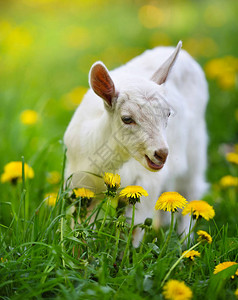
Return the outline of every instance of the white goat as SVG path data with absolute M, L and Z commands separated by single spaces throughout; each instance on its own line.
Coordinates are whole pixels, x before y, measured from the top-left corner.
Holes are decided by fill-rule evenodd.
M 64 140 L 67 150 L 67 165 L 65 175 L 65 180 L 73 173 L 71 187 L 92 187 L 98 192 L 105 190 L 103 180 L 94 176 L 90 176 L 85 171 L 101 175 L 105 172 L 117 172 L 121 176 L 122 186 L 133 185 L 140 185 L 148 191 L 149 197 L 143 197 L 137 207 L 135 218 L 135 223 L 140 223 L 155 214 L 154 207 L 159 195 L 164 191 L 177 191 L 188 199 L 200 199 L 207 187 L 205 180 L 207 141 L 206 125 L 204 117 L 208 95 L 207 83 L 203 72 L 199 65 L 184 50 L 180 51 L 182 43 L 180 41 L 176 48 L 168 47 L 159 47 L 145 52 L 124 65 L 110 72 L 110 73 L 102 62 L 96 62 L 92 67 L 89 74 L 89 81 L 91 88 L 87 93 L 75 113 L 65 133 Z M 185 218 L 180 230 L 184 229 L 189 221 Z M 138 244 L 140 238 L 138 234 L 134 244 Z

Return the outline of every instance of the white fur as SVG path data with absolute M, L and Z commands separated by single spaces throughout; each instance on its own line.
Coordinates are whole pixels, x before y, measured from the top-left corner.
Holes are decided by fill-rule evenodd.
M 65 175 L 66 179 L 73 174 L 71 187 L 79 187 L 83 186 L 93 188 L 98 192 L 105 190 L 103 180 L 89 175 L 83 171 L 87 171 L 101 175 L 105 172 L 116 172 L 121 175 L 122 186 L 135 185 L 141 186 L 148 191 L 149 197 L 141 197 L 141 202 L 137 206 L 135 222 L 140 223 L 148 217 L 153 217 L 155 213 L 154 206 L 160 194 L 165 191 L 177 191 L 190 200 L 200 199 L 206 189 L 205 174 L 206 165 L 207 137 L 204 115 L 208 98 L 208 90 L 206 81 L 203 71 L 193 58 L 185 51 L 181 50 L 177 59 L 165 83 L 158 84 L 150 80 L 174 50 L 172 47 L 159 47 L 148 51 L 109 73 L 114 83 L 117 94 L 113 100 L 111 108 L 90 88 L 76 111 L 65 133 L 64 140 L 67 150 L 67 165 Z M 145 158 L 145 154 L 154 161 L 154 152 L 162 148 L 168 148 L 169 155 L 163 168 L 156 173 L 149 168 Z M 121 115 L 132 115 L 137 124 L 125 125 L 121 119 Z M 168 118 L 168 111 L 172 111 L 172 115 Z M 181 224 L 181 230 L 188 225 Z M 183 219 L 184 223 L 188 223 L 188 219 Z

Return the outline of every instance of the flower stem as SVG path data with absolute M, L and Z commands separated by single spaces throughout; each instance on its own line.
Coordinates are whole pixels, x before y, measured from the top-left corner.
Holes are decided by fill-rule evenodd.
M 195 245 L 190 248 L 180 256 L 180 258 L 175 262 L 166 275 L 163 280 L 161 284 L 161 288 L 163 286 L 166 280 L 167 280 L 171 273 L 174 269 L 179 263 L 186 255 L 187 253 L 195 248 L 200 244 L 201 244 L 202 241 L 199 241 L 199 242 L 195 244 Z
M 186 239 L 190 236 L 193 231 L 194 231 L 197 224 L 197 220 L 196 220 L 194 225 L 191 230 L 189 227 L 189 232 L 184 236 L 180 242 L 180 244 L 183 244 Z
M 111 205 L 111 198 L 109 195 L 106 203 L 106 209 L 104 215 L 104 217 L 99 230 L 98 233 L 99 235 L 103 229 L 105 225 L 106 220 L 109 212 L 109 209 Z
M 133 204 L 132 216 L 131 225 L 128 237 L 126 246 L 122 260 L 120 267 L 120 269 L 122 269 L 127 258 L 127 253 L 130 245 L 133 229 L 134 225 L 135 211 L 135 204 Z
M 63 214 L 64 212 L 65 200 L 63 196 L 61 199 L 61 214 L 62 216 L 60 220 L 60 236 L 61 248 L 62 262 L 64 268 L 65 266 L 65 262 L 63 254 L 64 252 L 64 218 Z
M 24 220 L 23 224 L 24 228 L 23 226 L 23 231 L 25 234 L 26 230 L 26 202 L 25 204 L 26 200 L 26 193 L 25 176 L 25 163 L 24 156 L 22 156 L 22 187 L 21 200 L 23 203 L 23 220 Z
M 144 232 L 143 239 L 141 243 L 140 248 L 139 255 L 143 253 L 142 252 L 144 246 L 146 235 L 146 229 Z
M 119 240 L 120 235 L 120 231 L 117 227 L 116 230 L 116 242 L 115 246 L 114 251 L 112 262 L 115 263 L 118 250 Z
M 159 259 L 160 259 L 166 250 L 170 239 L 172 234 L 174 222 L 174 212 L 171 212 L 171 222 L 169 232 L 167 238 L 161 251 L 159 255 Z

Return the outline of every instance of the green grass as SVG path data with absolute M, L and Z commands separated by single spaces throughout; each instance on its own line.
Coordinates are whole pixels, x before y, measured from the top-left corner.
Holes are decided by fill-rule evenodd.
M 47 206 L 44 202 L 32 212 L 28 219 L 24 218 L 27 196 L 26 188 L 23 183 L 18 186 L 22 190 L 19 205 L 22 209 L 15 211 L 11 203 L 7 204 L 13 216 L 10 226 L 2 227 L 1 244 L 1 255 L 3 259 L 0 265 L 1 282 L 0 289 L 3 299 L 31 299 L 51 298 L 76 299 L 80 298 L 91 299 L 95 298 L 104 299 L 122 299 L 132 296 L 137 299 L 158 298 L 161 294 L 163 281 L 175 262 L 179 259 L 183 251 L 196 244 L 197 235 L 189 241 L 181 244 L 181 238 L 173 231 L 167 246 L 162 253 L 168 234 L 167 230 L 162 228 L 156 231 L 149 226 L 144 226 L 145 234 L 142 244 L 139 248 L 132 248 L 129 237 L 130 225 L 125 222 L 122 210 L 111 207 L 105 221 L 102 213 L 97 214 L 99 210 L 104 211 L 109 200 L 106 195 L 90 216 L 98 216 L 91 224 L 90 217 L 72 227 L 72 219 L 77 220 L 77 214 L 70 213 L 71 201 L 68 196 L 70 191 L 60 189 L 57 204 L 53 207 Z M 218 229 L 215 223 L 201 220 L 198 227 L 209 231 L 213 238 L 212 244 L 200 244 L 196 248 L 202 255 L 193 262 L 187 259 L 182 259 L 172 271 L 169 278 L 177 279 L 185 282 L 192 287 L 195 299 L 226 299 L 229 294 L 230 299 L 234 299 L 233 293 L 237 285 L 237 279 L 231 280 L 230 276 L 235 273 L 233 267 L 217 275 L 213 275 L 214 267 L 219 263 L 225 261 L 237 261 L 237 251 L 238 245 L 237 230 L 234 237 L 229 237 L 229 228 L 227 224 Z M 128 242 L 130 254 L 121 260 Z M 76 207 L 80 207 L 81 199 L 79 198 L 73 202 Z
M 183 40 L 184 48 L 194 56 L 203 67 L 214 58 L 237 55 L 237 1 L 169 1 L 162 1 L 158 5 L 162 13 L 161 22 L 158 28 L 145 28 L 138 17 L 140 8 L 147 3 L 143 1 L 94 1 L 72 1 L 70 6 L 67 1 L 21 1 L 4 2 L 0 4 L 0 122 L 1 137 L 0 158 L 0 174 L 7 162 L 23 160 L 34 168 L 35 178 L 18 184 L 0 183 L 0 295 L 0 299 L 128 299 L 163 299 L 161 283 L 173 265 L 181 256 L 182 251 L 195 244 L 197 236 L 192 237 L 188 244 L 180 243 L 181 238 L 174 230 L 164 255 L 160 255 L 170 228 L 161 228 L 157 231 L 148 230 L 140 247 L 136 249 L 129 245 L 129 257 L 120 268 L 131 225 L 112 207 L 102 230 L 104 204 L 95 223 L 84 222 L 71 228 L 72 217 L 68 209 L 71 204 L 68 194 L 62 187 L 62 183 L 50 184 L 47 179 L 51 171 L 64 172 L 64 149 L 62 143 L 63 134 L 76 106 L 68 94 L 78 86 L 88 87 L 88 71 L 93 62 L 102 59 L 109 69 L 119 66 L 149 48 L 162 44 L 176 45 L 179 39 Z M 237 188 L 221 188 L 219 182 L 221 177 L 230 174 L 237 177 L 237 166 L 226 162 L 224 149 L 231 149 L 237 141 L 237 84 L 223 88 L 216 79 L 208 78 L 210 97 L 206 115 L 209 135 L 208 164 L 207 177 L 211 187 L 204 199 L 214 207 L 216 214 L 214 220 L 201 220 L 196 228 L 208 231 L 213 237 L 213 243 L 200 245 L 196 249 L 202 254 L 192 263 L 183 258 L 171 273 L 169 278 L 184 281 L 193 291 L 194 299 L 235 299 L 234 292 L 238 286 L 238 278 L 230 279 L 234 267 L 214 276 L 213 272 L 215 265 L 225 261 L 237 261 L 238 236 L 237 217 L 238 213 Z M 38 112 L 39 120 L 36 124 L 28 126 L 21 123 L 19 114 L 26 109 L 33 109 Z M 58 200 L 55 207 L 48 207 L 43 200 L 47 192 L 58 192 Z M 104 203 L 108 201 L 102 195 L 97 195 Z M 94 209 L 96 215 L 102 202 Z M 191 39 L 198 41 L 195 45 Z

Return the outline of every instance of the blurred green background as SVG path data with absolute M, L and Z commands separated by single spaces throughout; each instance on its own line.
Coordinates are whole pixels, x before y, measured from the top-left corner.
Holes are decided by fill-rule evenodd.
M 119 0 L 78 1 L 74 0 L 1 0 L 0 5 L 0 129 L 1 135 L 0 158 L 0 173 L 8 162 L 21 160 L 22 155 L 27 163 L 32 166 L 35 172 L 35 178 L 29 183 L 31 205 L 33 209 L 42 201 L 44 194 L 57 189 L 57 183 L 47 181 L 52 171 L 61 171 L 63 154 L 62 140 L 65 129 L 88 87 L 88 72 L 92 63 L 101 59 L 109 69 L 119 66 L 145 50 L 160 45 L 176 45 L 179 40 L 183 40 L 183 46 L 204 68 L 209 81 L 210 99 L 207 111 L 207 120 L 210 143 L 209 154 L 208 181 L 216 184 L 222 176 L 230 173 L 230 167 L 225 158 L 225 152 L 232 151 L 237 139 L 238 112 L 237 107 L 237 76 L 238 66 L 237 49 L 238 25 L 237 21 L 238 7 L 238 0 L 214 0 L 209 1 L 175 0 L 171 1 Z M 11 201 L 14 193 L 10 183 L 0 183 L 1 202 Z M 24 118 L 23 112 L 30 109 L 36 112 L 34 116 Z M 7 211 L 0 207 L 6 218 Z

